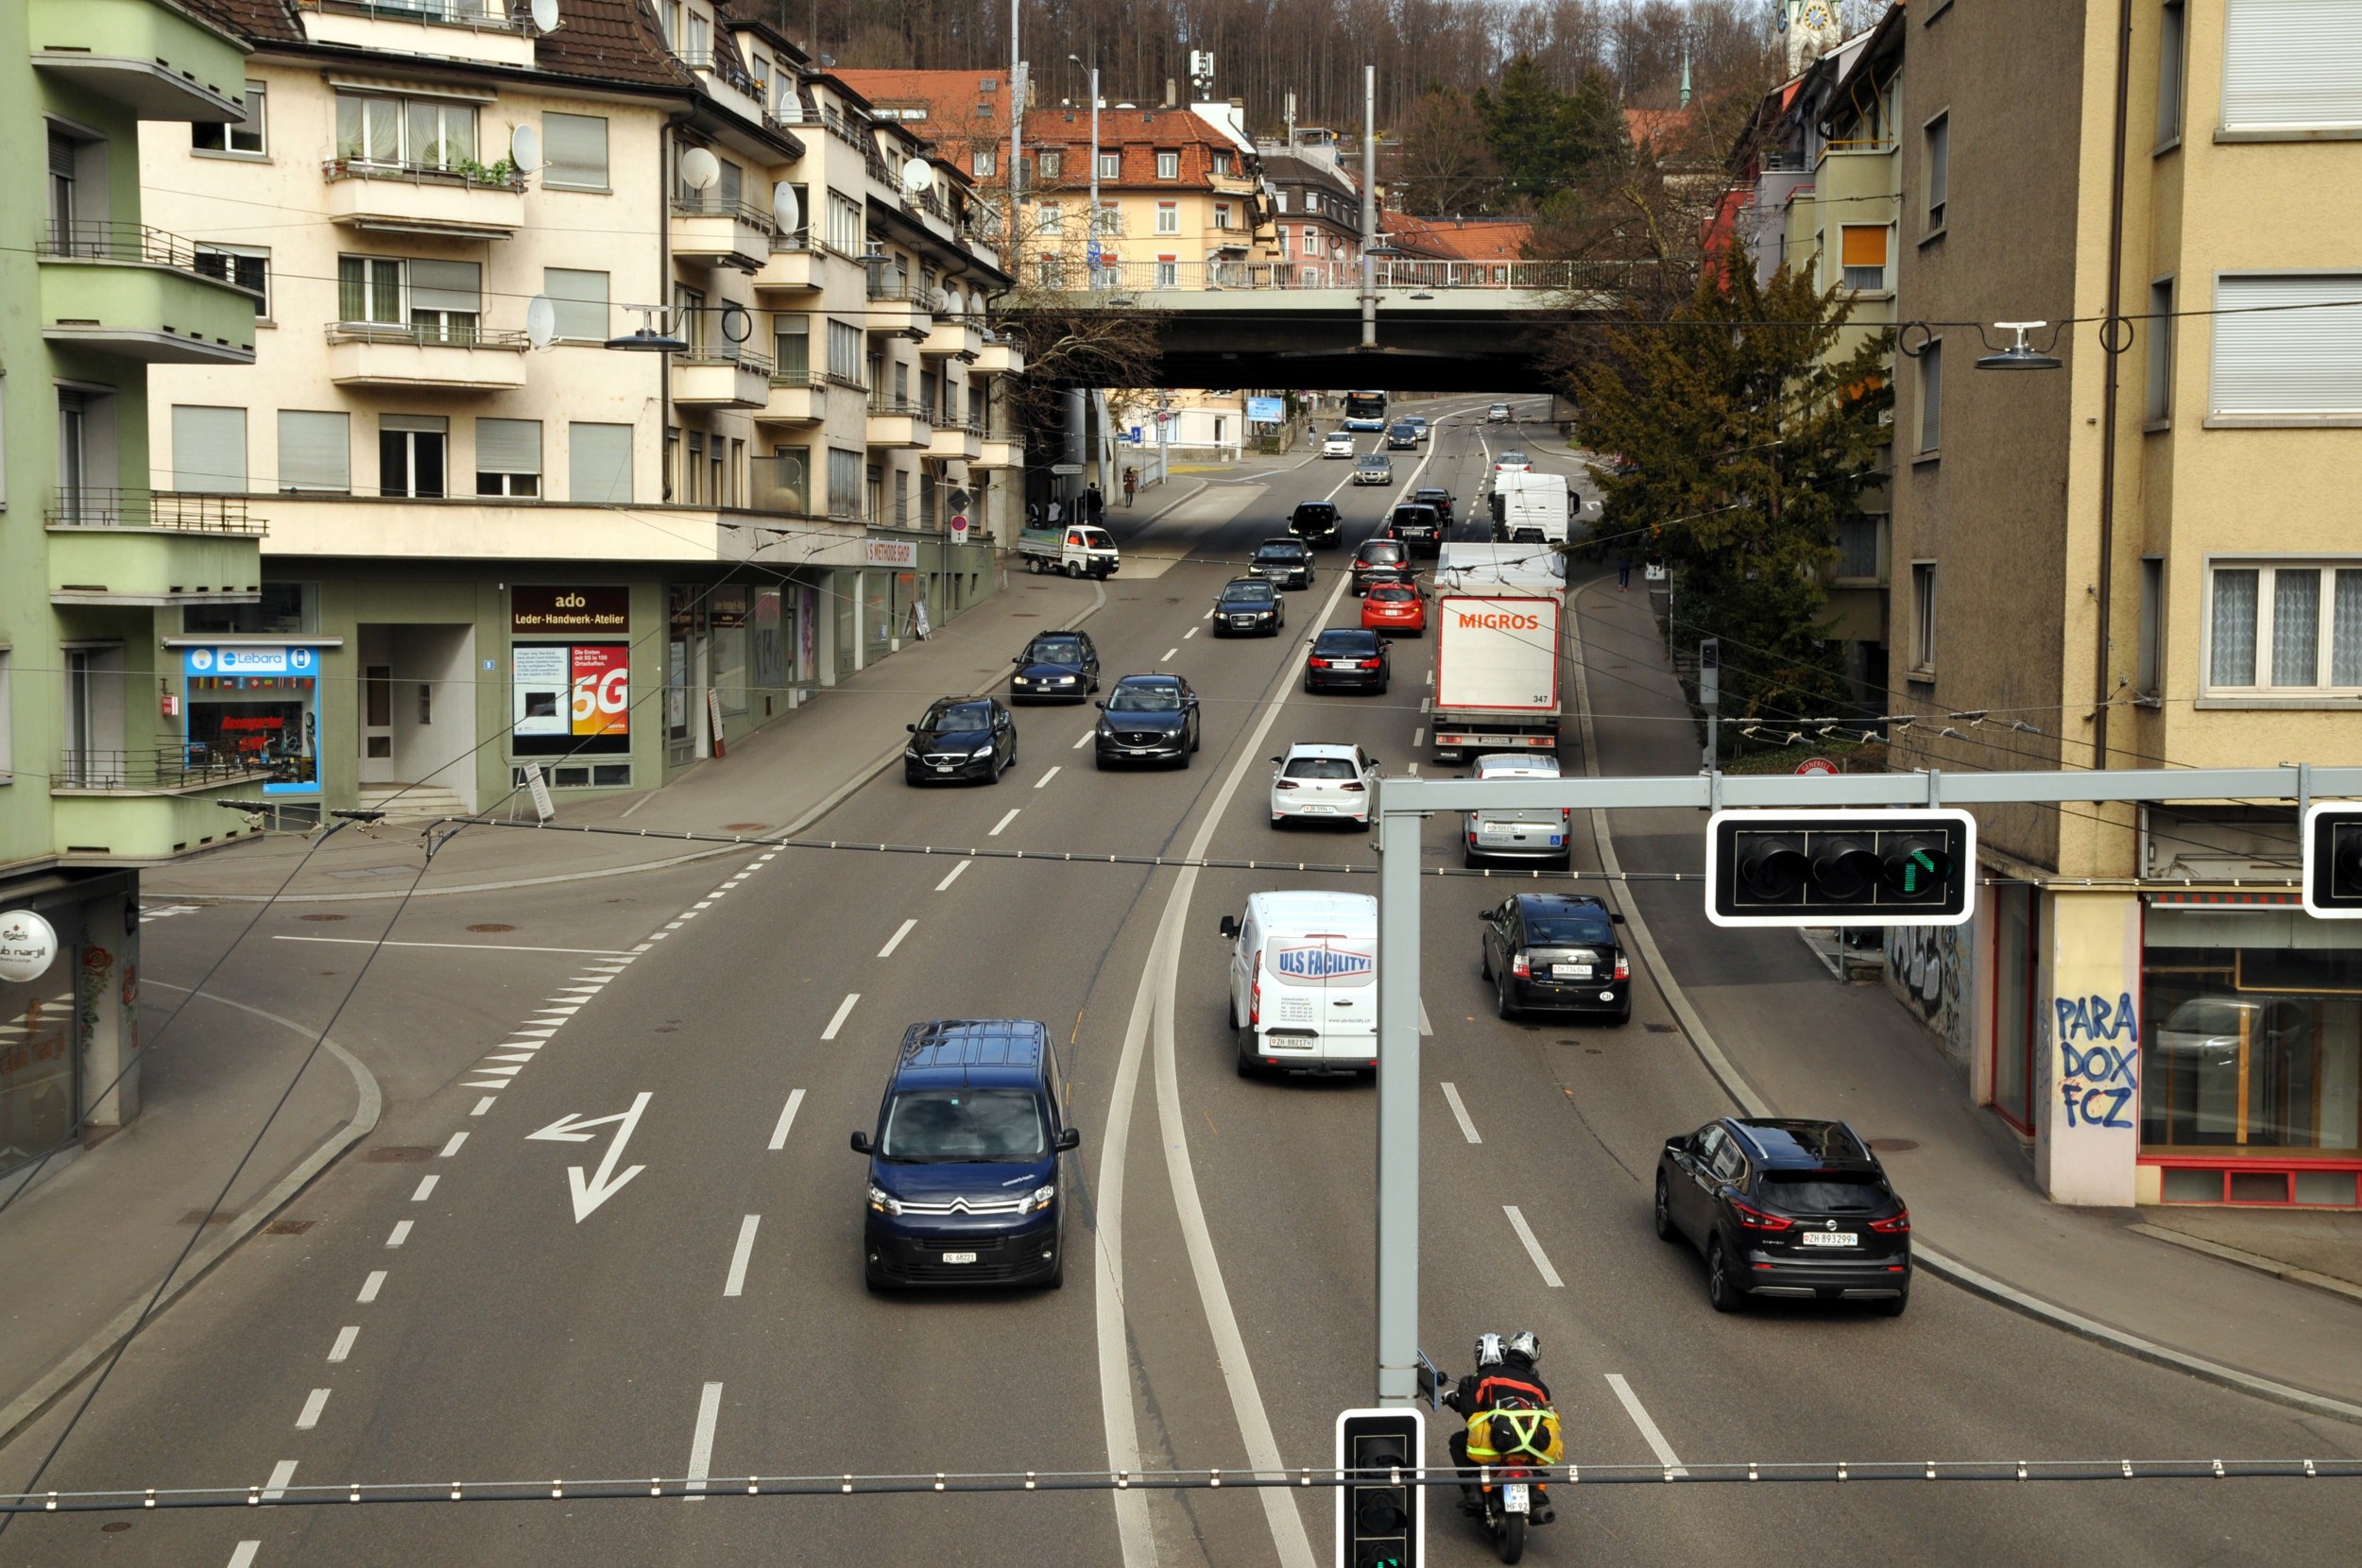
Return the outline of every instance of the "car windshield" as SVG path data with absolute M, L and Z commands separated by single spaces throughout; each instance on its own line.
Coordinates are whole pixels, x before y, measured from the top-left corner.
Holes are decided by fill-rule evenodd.
M 1350 758 L 1341 758 L 1314 757 L 1299 757 L 1289 759 L 1284 771 L 1284 776 L 1293 779 L 1325 780 L 1351 780 L 1359 775 Z
M 1498 460 L 1501 465 L 1523 465 L 1529 461 L 1527 454 L 1520 451 L 1503 451 Z
M 975 1089 L 962 1087 L 906 1091 L 896 1095 L 888 1106 L 878 1152 L 882 1159 L 914 1162 L 1012 1162 L 1042 1158 L 1049 1143 L 1037 1098 L 1022 1088 Z
M 1135 685 L 1120 684 L 1109 699 L 1106 709 L 1112 712 L 1177 712 L 1182 707 L 1181 694 L 1176 687 L 1163 683 Z
M 1410 602 L 1417 597 L 1409 588 L 1398 586 L 1374 588 L 1367 596 L 1372 601 L 1381 603 L 1392 603 Z
M 1306 553 L 1302 546 L 1292 542 L 1285 544 L 1266 544 L 1258 550 L 1256 559 L 1273 561 L 1297 561 L 1306 558 Z
M 1423 503 L 1432 503 L 1448 499 L 1448 492 L 1441 489 L 1431 488 L 1422 488 L 1414 491 L 1414 496 Z
M 1395 514 L 1394 520 L 1398 524 L 1422 525 L 1432 525 L 1437 520 L 1433 507 L 1423 505 L 1399 507 Z
M 1889 1205 L 1891 1196 L 1881 1182 L 1851 1172 L 1773 1167 L 1765 1171 L 1763 1199 L 1788 1213 L 1823 1215 L 1873 1214 Z
M 1322 633 L 1314 644 L 1314 651 L 1325 654 L 1368 654 L 1377 652 L 1380 645 L 1375 633 L 1350 630 L 1333 630 Z
M 1112 536 L 1101 528 L 1087 527 L 1082 530 L 1083 543 L 1089 549 L 1106 549 L 1113 548 Z
M 1258 581 L 1229 584 L 1225 587 L 1221 597 L 1226 603 L 1246 603 L 1258 605 L 1268 605 L 1275 599 L 1275 592 L 1269 584 Z
M 1365 543 L 1360 554 L 1362 560 L 1369 563 L 1396 562 L 1402 560 L 1402 548 L 1399 543 L 1391 541 Z
M 1028 662 L 1078 665 L 1084 660 L 1083 643 L 1072 638 L 1038 638 L 1029 645 L 1025 656 Z
M 1525 937 L 1530 945 L 1545 946 L 1610 943 L 1613 939 L 1609 922 L 1597 913 L 1527 911 L 1524 917 Z
M 939 735 L 981 732 L 989 728 L 990 709 L 985 704 L 970 704 L 933 709 L 920 728 Z
M 1296 507 L 1294 515 L 1298 520 L 1323 520 L 1336 516 L 1336 509 L 1332 503 L 1304 503 Z

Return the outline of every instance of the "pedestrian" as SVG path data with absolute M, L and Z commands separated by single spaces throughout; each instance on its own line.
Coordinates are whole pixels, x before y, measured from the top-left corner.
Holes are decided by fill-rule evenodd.
M 1026 505 L 1027 520 L 1026 527 L 1031 528 L 1038 528 L 1042 520 L 1041 507 L 1038 502 L 1029 501 Z
M 1133 504 L 1138 480 L 1138 470 L 1128 466 L 1123 471 L 1122 481 L 1124 495 L 1124 503 L 1127 508 Z
M 1049 500 L 1046 509 L 1046 521 L 1048 526 L 1053 529 L 1060 527 L 1063 522 L 1064 508 L 1059 499 L 1053 494 Z
M 1618 591 L 1628 591 L 1633 565 L 1631 557 L 1627 554 L 1619 554 L 1617 564 Z
M 1101 523 L 1104 514 L 1104 495 L 1094 481 L 1087 489 L 1084 502 L 1085 521 L 1094 524 Z

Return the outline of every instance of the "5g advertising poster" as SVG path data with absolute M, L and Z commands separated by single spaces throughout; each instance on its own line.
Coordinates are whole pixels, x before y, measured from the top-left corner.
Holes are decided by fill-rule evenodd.
M 576 644 L 519 644 L 512 646 L 513 752 L 519 756 L 622 754 L 629 752 L 629 645 L 622 643 L 580 643 Z

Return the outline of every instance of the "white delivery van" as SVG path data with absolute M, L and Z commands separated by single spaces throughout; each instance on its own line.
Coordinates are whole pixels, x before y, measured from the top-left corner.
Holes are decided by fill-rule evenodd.
M 1278 891 L 1250 895 L 1242 917 L 1224 916 L 1221 934 L 1234 942 L 1229 963 L 1229 1012 L 1241 1078 L 1268 1071 L 1336 1074 L 1373 1072 L 1377 1065 L 1377 899 L 1371 895 L 1307 891 Z
M 1510 542 L 1566 543 L 1570 533 L 1571 499 L 1567 480 L 1563 474 L 1530 472 L 1514 475 L 1504 474 L 1500 478 L 1515 482 L 1499 487 L 1503 507 L 1496 528 L 1498 538 Z

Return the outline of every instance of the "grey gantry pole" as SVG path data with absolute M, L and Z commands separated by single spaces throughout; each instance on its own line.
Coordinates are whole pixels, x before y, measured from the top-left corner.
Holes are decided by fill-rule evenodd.
M 1377 163 L 1375 138 L 1375 66 L 1365 66 L 1365 104 L 1361 166 L 1362 180 L 1361 249 L 1360 271 L 1361 325 L 1361 349 L 1370 349 L 1377 348 L 1377 301 L 1373 247 L 1378 244 Z
M 1380 861 L 1378 978 L 1377 1281 L 1378 1401 L 1382 1405 L 1410 1405 L 1417 1399 L 1419 1273 L 1420 990 L 1421 917 L 1419 882 L 1422 818 L 1413 812 L 1388 813 L 1398 781 L 1381 778 L 1377 787 Z

